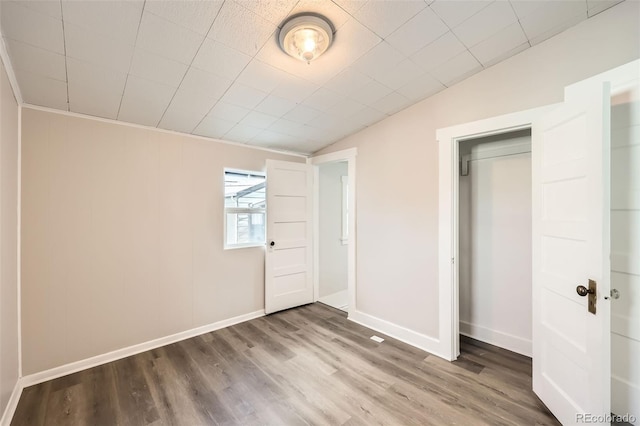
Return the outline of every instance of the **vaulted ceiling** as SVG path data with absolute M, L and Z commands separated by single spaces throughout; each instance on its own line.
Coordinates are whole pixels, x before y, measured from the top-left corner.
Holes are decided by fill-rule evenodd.
M 538 43 L 618 3 L 620 0 L 494 0 L 273 0 L 159 1 L 2 0 L 0 6 L 2 35 L 24 103 L 253 145 L 309 154 L 378 121 Z M 315 12 L 326 16 L 336 28 L 334 44 L 322 57 L 308 65 L 282 53 L 277 42 L 278 28 L 286 17 L 302 12 Z

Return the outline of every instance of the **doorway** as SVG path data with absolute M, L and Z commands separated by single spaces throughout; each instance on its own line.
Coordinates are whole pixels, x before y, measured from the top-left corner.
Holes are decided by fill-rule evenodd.
M 322 164 L 318 166 L 318 220 L 319 232 L 317 236 L 318 240 L 319 259 L 318 268 L 318 301 L 346 312 L 348 307 L 348 164 L 345 160 L 331 163 Z
M 308 161 L 314 168 L 314 231 L 314 275 L 314 301 L 319 301 L 346 311 L 350 317 L 356 310 L 356 176 L 356 164 L 357 148 L 348 149 L 312 157 Z M 345 268 L 346 270 L 346 288 L 345 285 Z
M 434 346 L 433 352 L 445 359 L 452 361 L 456 360 L 460 354 L 459 323 L 459 262 L 460 258 L 459 247 L 459 177 L 461 170 L 461 159 L 459 155 L 461 143 L 468 140 L 490 137 L 522 131 L 530 131 L 533 122 L 558 106 L 551 105 L 441 129 L 436 132 L 439 145 L 439 279 L 439 338 Z
M 459 265 L 459 334 L 531 357 L 532 316 L 531 257 L 531 129 L 523 130 L 464 140 L 459 143 L 460 170 L 458 179 L 459 195 Z

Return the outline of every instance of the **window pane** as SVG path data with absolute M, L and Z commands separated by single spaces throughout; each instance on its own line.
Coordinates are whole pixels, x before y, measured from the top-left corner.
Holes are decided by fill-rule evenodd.
M 227 228 L 226 232 L 227 238 L 226 245 L 244 244 L 262 244 L 265 240 L 265 213 L 227 213 Z
M 265 188 L 265 176 L 263 175 L 248 173 L 244 173 L 225 171 L 225 207 L 262 208 L 264 208 L 266 203 L 265 200 L 266 193 Z
M 259 173 L 251 172 L 225 171 L 225 182 L 226 246 L 253 244 L 265 244 L 265 230 L 266 184 L 264 175 Z

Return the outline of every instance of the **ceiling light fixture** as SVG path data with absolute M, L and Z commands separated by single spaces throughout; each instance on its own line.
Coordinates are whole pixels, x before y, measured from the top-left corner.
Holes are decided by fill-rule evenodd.
M 333 40 L 333 28 L 331 24 L 325 17 L 315 14 L 303 14 L 296 15 L 284 22 L 279 33 L 279 43 L 282 50 L 286 53 L 295 58 L 309 63 L 316 59 L 328 49 Z

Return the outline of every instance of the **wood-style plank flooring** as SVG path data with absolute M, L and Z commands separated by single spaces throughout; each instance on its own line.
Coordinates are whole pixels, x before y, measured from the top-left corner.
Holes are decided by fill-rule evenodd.
M 23 392 L 11 425 L 257 425 L 445 425 L 549 425 L 558 423 L 531 391 L 531 363 L 529 358 L 469 339 L 462 341 L 462 354 L 457 362 L 451 363 L 347 320 L 345 313 L 321 304 L 311 304 L 226 328 L 27 388 Z M 381 345 L 369 339 L 375 334 L 386 339 Z

